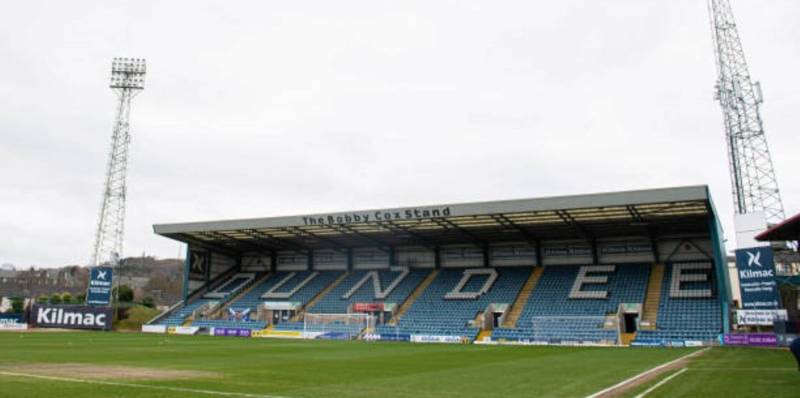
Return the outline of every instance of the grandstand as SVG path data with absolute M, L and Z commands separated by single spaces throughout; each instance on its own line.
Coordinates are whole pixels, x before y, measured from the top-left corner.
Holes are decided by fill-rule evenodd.
M 189 325 L 201 329 L 234 328 L 318 335 L 320 331 L 352 337 L 424 341 L 468 341 L 564 344 L 621 344 L 684 340 L 711 342 L 727 329 L 727 310 L 730 298 L 720 230 L 707 186 L 684 187 L 584 195 L 241 220 L 155 225 L 156 233 L 188 244 L 183 301 L 149 323 L 155 325 Z M 377 325 L 349 321 L 343 314 L 371 314 Z M 333 320 L 325 323 L 308 323 L 308 318 Z
M 575 282 L 581 269 L 591 268 L 571 265 L 546 267 L 536 289 L 530 297 L 521 316 L 517 322 L 517 328 L 498 328 L 494 332 L 492 337 L 519 340 L 544 341 L 555 343 L 565 341 L 617 342 L 617 328 L 605 328 L 605 316 L 616 315 L 621 303 L 643 303 L 649 270 L 648 264 L 628 264 L 612 266 L 596 273 L 603 275 L 605 283 L 586 283 L 576 286 Z M 602 293 L 603 297 L 597 297 L 592 293 Z
M 493 279 L 488 275 L 471 276 L 468 280 L 463 276 L 474 269 L 449 269 L 441 271 L 428 289 L 413 304 L 396 325 L 378 326 L 378 332 L 384 334 L 408 334 L 458 336 L 474 340 L 481 328 L 470 324 L 480 313 L 486 311 L 491 303 L 509 303 L 514 299 L 531 270 L 527 267 L 509 267 L 502 269 L 498 268 L 498 277 Z M 453 297 L 453 293 L 479 292 L 488 283 L 492 285 L 485 292 L 474 297 Z M 462 287 L 460 283 L 464 279 L 468 281 Z

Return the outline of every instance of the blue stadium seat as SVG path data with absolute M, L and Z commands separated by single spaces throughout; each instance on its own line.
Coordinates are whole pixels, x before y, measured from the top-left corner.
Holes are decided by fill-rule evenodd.
M 193 313 L 195 309 L 199 308 L 204 305 L 211 302 L 216 301 L 215 299 L 209 299 L 201 298 L 178 309 L 174 311 L 165 318 L 159 321 L 158 324 L 169 326 L 181 326 L 188 316 L 189 316 Z
M 385 299 L 379 299 L 375 297 L 375 292 L 371 279 L 354 292 L 349 298 L 343 297 L 355 287 L 370 271 L 353 271 L 337 287 L 333 289 L 321 299 L 312 307 L 305 312 L 314 313 L 347 313 L 350 305 L 361 302 L 370 303 L 375 302 L 402 304 L 419 284 L 431 271 L 427 269 L 412 269 L 405 277 L 389 294 Z M 385 290 L 401 273 L 401 271 L 380 270 L 376 271 L 379 277 L 381 289 Z
M 643 303 L 650 268 L 649 264 L 616 265 L 614 272 L 601 273 L 609 277 L 606 284 L 583 284 L 583 291 L 608 291 L 608 296 L 603 299 L 570 298 L 570 293 L 577 277 L 581 266 L 547 266 L 527 302 L 515 328 L 498 328 L 493 331 L 492 339 L 541 341 L 554 343 L 569 342 L 617 342 L 617 329 L 604 329 L 604 316 L 617 313 L 620 303 Z
M 512 303 L 531 272 L 530 267 L 508 267 L 506 268 L 495 268 L 499 276 L 489 291 L 476 299 L 444 299 L 445 295 L 456 287 L 464 273 L 465 269 L 442 269 L 431 284 L 400 319 L 396 326 L 384 325 L 377 327 L 377 332 L 383 334 L 393 334 L 398 333 L 407 334 L 461 336 L 474 339 L 480 329 L 469 326 L 469 322 L 473 320 L 479 312 L 483 311 L 492 303 Z M 478 291 L 487 279 L 487 275 L 473 276 L 462 291 Z
M 238 308 L 249 308 L 254 315 L 257 311 L 257 307 L 265 301 L 275 301 L 298 302 L 304 305 L 342 274 L 342 272 L 336 271 L 319 271 L 319 275 L 312 280 L 305 286 L 289 298 L 262 298 L 262 296 L 292 272 L 282 271 L 273 274 L 251 290 L 241 298 L 231 303 L 229 307 Z M 302 281 L 315 271 L 297 271 L 292 279 L 282 286 L 276 291 L 281 292 L 290 291 Z
M 238 308 L 250 308 L 252 314 L 256 314 L 258 305 L 265 301 L 279 301 L 298 302 L 303 306 L 343 273 L 338 271 L 319 271 L 318 275 L 289 298 L 281 298 L 265 299 L 260 297 L 266 292 L 276 285 L 291 272 L 277 272 L 269 277 L 242 297 L 230 303 L 229 307 Z M 158 324 L 173 326 L 181 325 L 195 310 L 205 304 L 216 301 L 222 302 L 242 289 L 246 288 L 253 278 L 236 274 L 229 281 L 222 284 L 215 292 L 223 295 L 219 298 L 210 298 L 204 297 L 196 300 L 177 310 L 158 322 Z M 225 325 L 215 327 L 263 328 L 264 322 L 234 321 L 199 319 L 192 322 L 192 326 L 205 327 L 214 327 L 224 321 Z M 294 277 L 278 289 L 279 292 L 290 291 L 315 271 L 298 271 Z
M 681 289 L 707 289 L 712 291 L 712 297 L 703 298 L 695 297 L 676 298 L 670 296 L 671 282 L 674 264 L 668 264 L 665 268 L 665 273 L 662 285 L 658 314 L 656 322 L 656 330 L 641 330 L 637 335 L 637 340 L 657 340 L 661 341 L 678 340 L 690 340 L 715 341 L 722 330 L 721 307 L 718 295 L 715 291 L 713 272 L 708 273 L 708 282 L 685 282 Z

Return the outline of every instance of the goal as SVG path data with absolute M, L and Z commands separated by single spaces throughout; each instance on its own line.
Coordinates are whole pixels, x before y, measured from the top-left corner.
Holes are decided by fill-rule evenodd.
M 322 314 L 306 313 L 304 317 L 303 326 L 303 331 L 305 336 L 321 335 L 336 338 L 346 338 L 351 339 L 356 338 L 363 332 L 371 332 L 375 327 L 375 316 L 363 313 L 337 314 Z
M 608 328 L 605 323 L 607 317 L 603 316 L 539 316 L 531 318 L 532 326 L 532 341 L 544 342 L 585 341 L 615 343 L 618 337 L 616 328 Z

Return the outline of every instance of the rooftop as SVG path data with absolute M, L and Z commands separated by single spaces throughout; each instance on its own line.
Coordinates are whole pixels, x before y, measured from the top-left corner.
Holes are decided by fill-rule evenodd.
M 349 211 L 336 213 L 153 225 L 155 233 L 196 246 L 223 252 L 238 253 L 283 250 L 305 251 L 313 249 L 334 249 L 417 245 L 431 247 L 446 244 L 472 243 L 478 245 L 502 242 L 539 242 L 543 240 L 576 239 L 592 240 L 603 238 L 641 236 L 651 238 L 670 235 L 707 233 L 709 217 L 714 213 L 707 186 L 680 187 L 538 198 Z

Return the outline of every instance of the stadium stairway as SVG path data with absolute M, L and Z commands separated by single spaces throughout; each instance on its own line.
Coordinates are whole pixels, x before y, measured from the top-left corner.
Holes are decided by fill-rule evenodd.
M 403 303 L 398 309 L 398 311 L 394 314 L 392 318 L 386 325 L 396 325 L 401 316 L 405 313 L 422 294 L 435 279 L 439 272 L 439 269 L 434 269 L 416 288 Z
M 296 322 L 302 321 L 305 309 L 311 308 L 321 299 L 334 289 L 341 283 L 345 280 L 350 273 L 348 272 L 344 272 L 335 280 L 325 288 L 320 291 L 319 293 L 306 303 L 301 310 L 297 312 L 293 318 L 289 321 Z
M 643 312 L 640 327 L 645 330 L 655 330 L 660 302 L 662 282 L 663 280 L 665 266 L 662 264 L 654 264 L 652 265 L 647 287 L 647 291 L 643 308 Z
M 635 332 L 633 333 L 620 333 L 620 344 L 624 346 L 629 346 L 632 341 L 635 340 L 637 334 Z
M 255 288 L 260 285 L 274 274 L 270 272 L 266 272 L 262 277 L 255 279 L 249 283 L 246 287 L 230 298 L 214 312 L 207 317 L 210 319 L 221 319 L 225 318 L 227 309 L 234 303 L 238 302 L 242 298 Z
M 205 286 L 191 293 L 187 299 L 181 301 L 147 322 L 147 324 L 164 324 L 170 326 L 175 326 L 184 324 L 187 318 L 197 306 L 204 304 L 208 300 L 203 298 L 205 294 L 219 287 L 225 283 L 239 271 L 235 268 L 232 268 L 217 276 Z
M 503 323 L 502 327 L 512 328 L 516 327 L 517 322 L 525 307 L 531 294 L 542 275 L 545 267 L 535 267 L 528 279 L 525 283 L 520 291 Z
M 481 341 L 485 340 L 491 336 L 492 334 L 492 330 L 484 329 L 485 330 L 481 330 L 477 336 L 476 341 Z
M 707 269 L 690 271 L 686 274 L 700 273 L 706 275 L 705 281 L 695 281 L 685 282 L 683 289 L 690 290 L 703 290 L 709 295 L 698 296 L 679 294 L 672 285 L 672 276 L 678 263 L 666 264 L 664 268 L 664 272 L 655 330 L 640 329 L 637 335 L 637 340 L 646 341 L 691 340 L 709 342 L 716 342 L 722 329 L 722 315 L 719 295 L 715 290 L 713 266 L 710 262 L 692 262 L 683 264 L 705 265 Z

